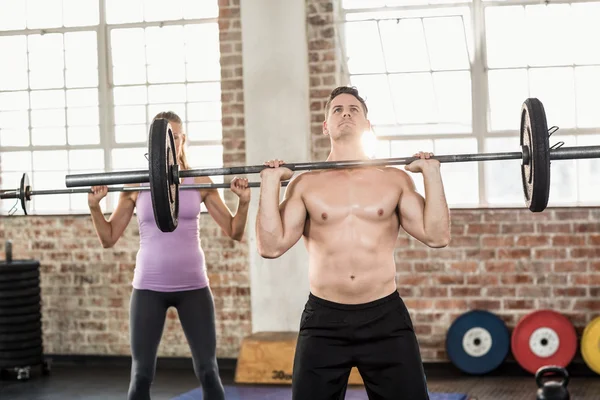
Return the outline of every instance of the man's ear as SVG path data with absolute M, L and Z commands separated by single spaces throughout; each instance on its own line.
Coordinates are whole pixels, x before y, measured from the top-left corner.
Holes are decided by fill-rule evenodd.
M 327 122 L 325 121 L 323 121 L 323 133 L 324 135 L 328 135 L 329 133 L 327 125 Z

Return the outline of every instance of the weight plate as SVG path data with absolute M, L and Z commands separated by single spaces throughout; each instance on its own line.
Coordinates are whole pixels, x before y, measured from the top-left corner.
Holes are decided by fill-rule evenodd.
M 585 363 L 590 369 L 600 375 L 600 317 L 596 317 L 584 329 L 581 340 L 581 353 Z
M 40 286 L 40 281 L 38 277 L 33 277 L 35 278 L 24 279 L 7 282 L 0 281 L 0 293 L 7 290 L 18 289 L 28 289 Z
M 2 332 L 6 325 L 18 325 L 32 322 L 41 321 L 41 313 L 38 309 L 38 311 L 29 314 L 21 315 L 14 315 L 0 316 L 0 332 Z
M 38 324 L 37 328 L 27 331 L 15 333 L 0 333 L 0 347 L 4 343 L 9 343 L 13 342 L 24 341 L 38 338 L 42 336 L 42 332 L 41 325 Z
M 42 346 L 43 344 L 42 338 L 38 337 L 37 339 L 33 339 L 25 340 L 10 342 L 0 342 L 0 352 L 5 351 L 19 351 L 33 348 Z
M 14 324 L 4 323 L 5 319 L 0 318 L 0 340 L 7 335 L 18 335 L 29 332 L 34 331 L 36 332 L 40 330 L 42 326 L 39 316 L 36 316 L 36 321 L 32 322 L 16 323 Z
M 28 215 L 30 210 L 30 202 L 31 198 L 29 194 L 31 190 L 30 182 L 27 174 L 25 172 L 22 177 L 20 182 L 19 195 L 20 202 L 25 215 Z
M 40 287 L 35 287 L 33 288 L 24 289 L 8 290 L 4 290 L 0 292 L 0 302 L 6 299 L 21 297 L 31 297 L 40 295 Z
M 40 275 L 39 270 L 32 270 L 20 272 L 14 272 L 8 273 L 3 271 L 9 266 L 0 264 L 0 283 L 3 284 L 9 285 L 15 282 L 19 282 L 25 280 L 37 278 L 39 280 Z
M 449 328 L 446 339 L 446 350 L 450 360 L 456 367 L 466 373 L 478 375 L 487 373 L 497 368 L 505 359 L 509 352 L 510 334 L 504 321 L 492 313 L 484 310 L 473 310 L 463 314 L 456 319 Z
M 10 298 L 0 299 L 0 310 L 8 308 L 19 307 L 35 304 L 39 304 L 41 302 L 41 298 L 39 294 L 34 296 L 22 297 L 16 297 Z
M 521 166 L 523 189 L 527 207 L 533 212 L 542 212 L 547 206 L 549 197 L 550 185 L 550 168 L 549 145 L 549 138 L 546 115 L 544 107 L 540 100 L 536 98 L 527 98 L 522 106 L 521 113 L 520 142 L 523 150 L 527 153 Z
M 7 281 L 13 273 L 20 273 L 32 271 L 37 271 L 39 277 L 39 269 L 40 265 L 39 261 L 35 260 L 13 260 L 9 263 L 0 263 L 0 281 Z M 8 276 L 8 278 L 2 279 L 4 276 Z
M 3 318 L 7 316 L 12 316 L 16 315 L 19 316 L 36 313 L 39 313 L 41 309 L 41 304 L 35 304 L 31 305 L 17 307 L 12 307 L 0 308 L 0 318 Z
M 177 163 L 176 150 L 172 135 L 172 129 L 167 119 L 157 119 L 152 122 L 149 141 L 149 170 L 150 188 L 155 220 L 158 227 L 162 232 L 171 232 L 176 229 L 178 222 L 179 194 L 179 180 L 174 178 L 172 173 L 173 167 Z
M 526 315 L 516 325 L 511 338 L 511 344 L 512 352 L 516 360 L 524 369 L 533 374 L 542 366 L 551 365 L 565 367 L 572 361 L 577 349 L 577 338 L 574 326 L 566 317 L 559 313 L 551 310 L 539 310 Z

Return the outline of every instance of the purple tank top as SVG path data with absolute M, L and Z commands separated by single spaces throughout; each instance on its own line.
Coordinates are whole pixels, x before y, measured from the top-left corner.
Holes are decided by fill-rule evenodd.
M 205 266 L 204 253 L 201 247 L 199 235 L 199 225 L 201 205 L 201 196 L 198 190 L 180 190 L 179 195 L 179 210 L 178 225 L 174 232 L 163 232 L 158 229 L 154 217 L 150 191 L 140 191 L 138 196 L 136 205 L 140 239 L 140 246 L 136 259 L 136 263 L 132 285 L 137 289 L 144 289 L 165 292 L 200 289 L 209 285 Z M 193 177 L 183 179 L 185 183 L 193 183 Z

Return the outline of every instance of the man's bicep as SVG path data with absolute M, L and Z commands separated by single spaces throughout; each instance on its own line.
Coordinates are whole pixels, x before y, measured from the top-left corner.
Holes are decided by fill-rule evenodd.
M 291 190 L 286 191 L 286 195 L 280 206 L 280 214 L 282 223 L 284 242 L 296 242 L 302 236 L 307 215 L 306 207 L 298 188 L 294 187 L 290 187 Z
M 425 199 L 416 190 L 415 185 L 411 177 L 407 175 L 403 180 L 403 187 L 399 205 L 400 217 L 400 222 L 403 229 L 409 234 L 419 240 L 423 241 L 425 236 L 424 225 L 424 221 Z

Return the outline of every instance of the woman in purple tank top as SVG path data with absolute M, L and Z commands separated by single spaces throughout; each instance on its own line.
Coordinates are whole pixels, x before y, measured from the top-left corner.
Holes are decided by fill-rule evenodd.
M 95 186 L 87 197 L 93 223 L 103 248 L 113 247 L 120 238 L 136 210 L 140 236 L 140 247 L 137 255 L 130 306 L 130 334 L 132 357 L 131 379 L 128 394 L 128 400 L 150 399 L 150 388 L 154 378 L 157 354 L 168 308 L 175 307 L 191 351 L 194 371 L 201 384 L 204 400 L 224 400 L 225 396 L 218 369 L 216 357 L 216 336 L 214 302 L 207 277 L 203 251 L 200 244 L 199 227 L 201 205 L 203 201 L 212 218 L 231 239 L 240 241 L 244 235 L 250 199 L 250 189 L 246 178 L 233 178 L 230 188 L 239 198 L 237 210 L 234 215 L 221 198 L 216 189 L 192 190 L 180 190 L 179 218 L 176 230 L 168 233 L 159 230 L 155 222 L 149 191 L 121 192 L 117 206 L 107 221 L 98 203 L 107 195 L 107 186 Z M 171 124 L 180 169 L 190 169 L 186 156 L 185 148 L 186 136 L 183 131 L 181 118 L 171 111 L 157 114 L 154 119 L 165 117 Z M 210 177 L 185 178 L 182 183 L 212 183 Z

